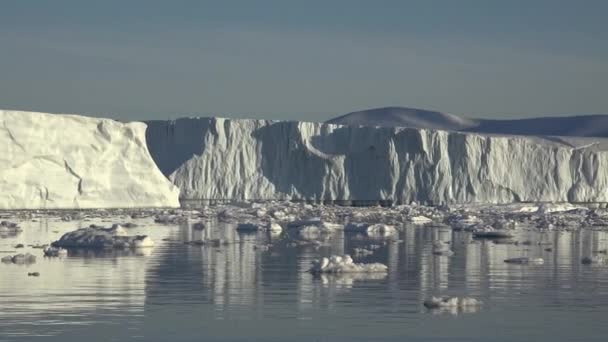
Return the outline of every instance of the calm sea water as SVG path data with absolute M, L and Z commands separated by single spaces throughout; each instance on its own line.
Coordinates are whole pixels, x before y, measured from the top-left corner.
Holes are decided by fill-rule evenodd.
M 145 252 L 97 253 L 77 253 L 63 259 L 43 259 L 41 250 L 32 248 L 14 249 L 13 245 L 45 243 L 58 239 L 64 232 L 94 223 L 109 224 L 125 220 L 117 217 L 107 221 L 63 222 L 58 219 L 20 222 L 25 231 L 18 235 L 0 237 L 0 256 L 28 252 L 38 255 L 37 263 L 29 266 L 0 264 L 0 341 L 119 341 L 137 339 L 148 341 L 236 340 L 363 341 L 403 340 L 416 341 L 488 341 L 545 341 L 606 340 L 608 333 L 608 266 L 581 265 L 581 258 L 608 247 L 608 233 L 600 231 L 552 232 L 520 231 L 518 241 L 532 241 L 531 245 L 496 244 L 490 241 L 472 242 L 470 234 L 437 228 L 404 227 L 397 241 L 371 240 L 341 233 L 332 236 L 324 246 L 290 246 L 284 237 L 272 238 L 265 233 L 239 234 L 232 225 L 216 223 L 199 232 L 187 225 L 167 226 L 155 224 L 148 218 L 130 232 L 151 235 L 157 246 Z M 353 275 L 314 277 L 306 272 L 314 258 L 334 254 L 353 254 L 353 248 L 380 245 L 373 255 L 358 259 L 364 262 L 383 262 L 390 269 L 386 276 Z M 472 296 L 485 302 L 480 309 L 467 312 L 430 312 L 421 303 L 431 295 Z M 187 245 L 183 243 L 204 237 L 220 237 L 232 243 L 219 247 Z M 455 254 L 450 257 L 432 255 L 432 243 L 437 240 L 451 241 Z M 512 265 L 504 263 L 505 258 L 519 256 L 543 257 L 544 265 Z M 272 242 L 268 251 L 254 247 Z M 40 277 L 28 277 L 27 272 L 40 272 Z

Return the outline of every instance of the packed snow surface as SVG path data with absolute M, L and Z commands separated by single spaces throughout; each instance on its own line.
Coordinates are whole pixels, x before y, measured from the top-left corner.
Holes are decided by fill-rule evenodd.
M 283 122 L 259 120 L 232 120 L 220 118 L 186 118 L 173 121 L 148 121 L 147 138 L 151 154 L 159 167 L 181 191 L 182 199 L 281 200 L 391 201 L 395 203 L 500 203 L 523 202 L 608 202 L 608 152 L 593 143 L 577 143 L 552 137 L 495 136 L 446 131 L 393 127 L 363 127 L 304 122 Z
M 81 208 L 151 207 L 177 207 L 179 190 L 166 179 L 156 166 L 147 149 L 145 137 L 146 124 L 140 123 L 122 123 L 108 119 L 102 119 L 73 115 L 66 115 L 0 110 L 0 209 Z
M 427 129 L 437 129 L 481 133 L 520 135 L 542 135 L 584 137 L 608 137 L 608 115 L 586 115 L 551 117 L 540 117 L 520 119 L 481 119 L 469 118 L 448 113 L 427 110 L 402 107 L 384 107 L 353 112 L 327 121 L 328 123 L 348 125 L 396 127 L 407 127 Z

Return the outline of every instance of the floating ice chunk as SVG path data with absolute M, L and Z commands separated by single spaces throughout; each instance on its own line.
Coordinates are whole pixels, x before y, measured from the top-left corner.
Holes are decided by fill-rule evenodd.
M 96 249 L 119 248 L 132 248 L 149 247 L 152 243 L 151 239 L 144 235 L 127 236 L 126 232 L 122 227 L 106 228 L 89 227 L 79 229 L 65 234 L 58 240 L 50 245 L 54 247 L 71 248 L 85 248 Z
M 134 248 L 147 248 L 155 246 L 153 241 L 150 237 L 146 236 L 138 236 L 137 238 L 133 240 L 131 246 Z
M 392 226 L 384 224 L 374 224 L 367 227 L 366 232 L 368 236 L 383 237 L 391 236 L 397 233 L 397 231 L 394 226 Z
M 425 216 L 420 215 L 418 216 L 414 216 L 409 218 L 409 220 L 412 224 L 417 225 L 422 225 L 427 224 L 432 222 L 433 220 Z
M 508 232 L 510 231 L 496 229 L 489 227 L 485 227 L 487 228 L 480 228 L 473 231 L 473 238 L 477 238 L 500 239 L 513 237 L 512 233 Z
M 13 256 L 9 256 L 3 257 L 0 261 L 4 263 L 23 264 L 32 264 L 36 262 L 36 256 L 33 255 L 29 253 L 24 253 L 26 254 L 17 254 Z
M 269 223 L 267 228 L 269 232 L 273 235 L 279 235 L 282 231 L 282 226 L 277 223 L 273 222 Z
M 348 223 L 344 229 L 345 231 L 350 232 L 364 233 L 371 237 L 386 237 L 391 236 L 397 233 L 396 227 L 390 225 L 382 224 L 355 223 Z
M 43 249 L 44 256 L 49 257 L 64 257 L 68 255 L 68 251 L 66 249 L 59 247 L 54 247 L 50 246 Z
M 515 257 L 517 258 L 513 258 L 505 259 L 504 261 L 505 263 L 520 264 L 536 264 L 541 265 L 539 264 L 544 264 L 544 260 L 543 258 L 539 258 L 519 257 Z
M 426 307 L 430 309 L 451 308 L 462 308 L 474 306 L 478 306 L 482 305 L 482 301 L 469 297 L 434 297 L 434 296 L 429 299 L 425 300 L 423 304 Z
M 350 255 L 339 256 L 335 255 L 329 258 L 325 257 L 319 260 L 313 261 L 312 269 L 308 270 L 312 273 L 366 273 L 387 272 L 388 269 L 386 265 L 379 263 L 371 263 L 367 264 L 363 263 L 354 263 Z

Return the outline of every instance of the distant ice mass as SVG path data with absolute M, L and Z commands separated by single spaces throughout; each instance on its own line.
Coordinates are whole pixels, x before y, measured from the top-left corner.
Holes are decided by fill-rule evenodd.
M 388 127 L 404 127 L 428 129 L 436 129 L 480 133 L 519 135 L 532 135 L 586 137 L 608 137 L 608 115 L 588 115 L 549 117 L 542 117 L 519 119 L 477 119 L 464 117 L 452 114 L 413 108 L 397 107 L 385 107 L 349 113 L 327 121 L 327 123 L 346 125 L 377 126 Z
M 182 199 L 283 200 L 344 201 L 349 204 L 358 201 L 390 201 L 394 203 L 423 203 L 430 204 L 463 203 L 559 202 L 608 202 L 608 154 L 605 139 L 521 136 L 468 133 L 440 130 L 397 127 L 350 126 L 322 123 L 213 118 L 184 118 L 172 121 L 148 121 L 147 139 L 149 150 L 159 167 L 180 190 Z M 443 123 L 455 121 L 463 125 L 471 123 L 443 115 Z
M 66 115 L 0 110 L 0 209 L 9 209 L 153 207 L 177 207 L 179 190 L 166 179 L 156 166 L 147 149 L 145 138 L 146 125 L 142 123 L 122 123 L 108 119 L 102 119 L 73 115 Z

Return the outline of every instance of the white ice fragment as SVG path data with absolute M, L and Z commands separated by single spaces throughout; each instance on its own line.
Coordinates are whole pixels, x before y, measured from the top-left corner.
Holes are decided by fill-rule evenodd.
M 425 300 L 423 304 L 426 307 L 430 309 L 451 308 L 461 308 L 473 306 L 478 306 L 482 305 L 482 301 L 469 297 L 434 297 L 434 296 L 429 299 Z
M 543 258 L 539 258 L 519 257 L 515 257 L 517 258 L 513 258 L 505 259 L 504 261 L 505 263 L 520 264 L 536 264 L 541 265 L 539 264 L 544 264 L 544 260 Z
M 414 216 L 409 218 L 409 220 L 412 224 L 417 225 L 424 225 L 432 222 L 433 220 L 425 216 L 420 215 L 418 216 Z
M 387 272 L 388 268 L 386 265 L 379 263 L 371 263 L 367 264 L 363 263 L 354 263 L 350 255 L 341 256 L 335 255 L 328 258 L 325 257 L 319 260 L 314 260 L 312 267 L 309 271 L 312 273 L 366 273 Z
M 44 248 L 43 251 L 45 257 L 64 257 L 68 255 L 68 251 L 66 249 L 59 247 L 54 247 L 51 246 Z

